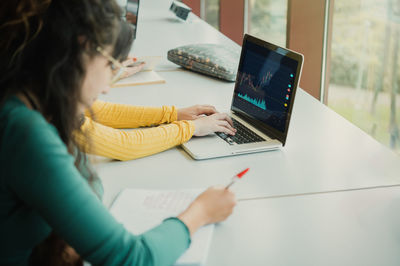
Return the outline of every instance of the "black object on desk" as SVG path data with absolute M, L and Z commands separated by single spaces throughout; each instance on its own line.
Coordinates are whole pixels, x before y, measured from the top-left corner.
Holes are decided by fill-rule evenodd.
M 188 16 L 192 9 L 183 3 L 179 1 L 173 1 L 170 7 L 170 10 L 175 13 L 176 16 L 183 20 L 186 20 Z

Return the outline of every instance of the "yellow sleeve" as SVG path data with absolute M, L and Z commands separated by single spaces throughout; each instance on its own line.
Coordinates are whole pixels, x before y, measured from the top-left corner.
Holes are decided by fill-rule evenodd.
M 150 107 L 136 106 L 105 102 L 98 100 L 91 107 L 92 115 L 88 110 L 85 115 L 89 117 L 93 115 L 96 121 L 104 125 L 116 128 L 135 128 L 145 126 L 159 125 L 165 123 L 170 123 L 177 120 L 177 108 L 174 106 Z
M 191 121 L 178 121 L 152 128 L 141 129 L 129 131 L 125 131 L 105 126 L 95 122 L 87 116 L 82 127 L 83 133 L 89 137 L 91 142 L 90 149 L 83 135 L 75 134 L 78 144 L 84 148 L 85 152 L 110 158 L 124 161 L 143 157 L 163 151 L 187 141 L 192 137 L 194 130 L 194 123 Z

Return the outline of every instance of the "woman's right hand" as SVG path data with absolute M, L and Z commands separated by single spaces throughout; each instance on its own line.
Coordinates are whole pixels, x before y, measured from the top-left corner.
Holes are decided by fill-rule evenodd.
M 233 128 L 233 123 L 231 119 L 227 114 L 223 113 L 216 113 L 211 115 L 202 117 L 195 120 L 193 120 L 195 127 L 194 136 L 203 136 L 214 133 L 215 132 L 222 132 L 226 134 L 233 135 L 235 135 L 236 130 L 237 129 Z
M 212 223 L 220 222 L 224 220 L 229 216 L 230 216 L 236 204 L 235 196 L 233 192 L 223 187 L 210 187 L 196 198 L 188 208 L 182 213 L 178 217 L 181 221 L 185 223 L 189 230 L 191 235 L 201 227 L 201 226 Z

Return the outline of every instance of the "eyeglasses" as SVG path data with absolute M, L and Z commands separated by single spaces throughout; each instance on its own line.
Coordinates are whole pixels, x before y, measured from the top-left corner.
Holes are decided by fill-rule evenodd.
M 111 84 L 113 84 L 119 80 L 125 71 L 126 69 L 120 62 L 113 57 L 106 51 L 101 47 L 99 45 L 96 49 L 98 52 L 108 60 L 109 60 L 111 64 L 111 68 L 115 74 L 114 75 L 111 81 Z

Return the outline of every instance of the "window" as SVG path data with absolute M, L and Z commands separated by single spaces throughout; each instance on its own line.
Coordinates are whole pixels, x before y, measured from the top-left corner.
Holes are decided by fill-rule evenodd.
M 206 22 L 207 22 L 214 27 L 214 28 L 219 29 L 219 22 L 220 0 L 204 0 L 205 2 L 205 13 L 204 18 Z
M 248 30 L 249 34 L 250 34 L 267 41 L 281 46 L 286 46 L 286 38 L 287 16 L 287 7 L 288 5 L 287 0 L 248 0 Z
M 400 58 L 399 52 L 400 20 L 400 0 L 394 0 L 382 1 L 378 0 L 334 0 L 331 52 L 330 63 L 330 76 L 327 105 L 379 141 L 400 153 L 399 123 L 400 115 L 399 96 L 400 74 L 399 62 Z
M 222 28 L 222 32 L 241 45 L 243 30 L 247 33 L 268 41 L 282 46 L 286 45 L 287 8 L 288 4 L 288 0 L 243 0 L 232 2 L 226 0 L 222 6 L 221 4 L 221 0 L 201 0 L 204 5 L 204 10 L 203 19 L 215 28 L 219 30 Z M 237 21 L 238 17 L 243 16 L 245 20 L 238 23 Z M 224 27 L 221 27 L 221 17 L 223 17 Z M 233 5 L 235 9 L 231 9 Z

